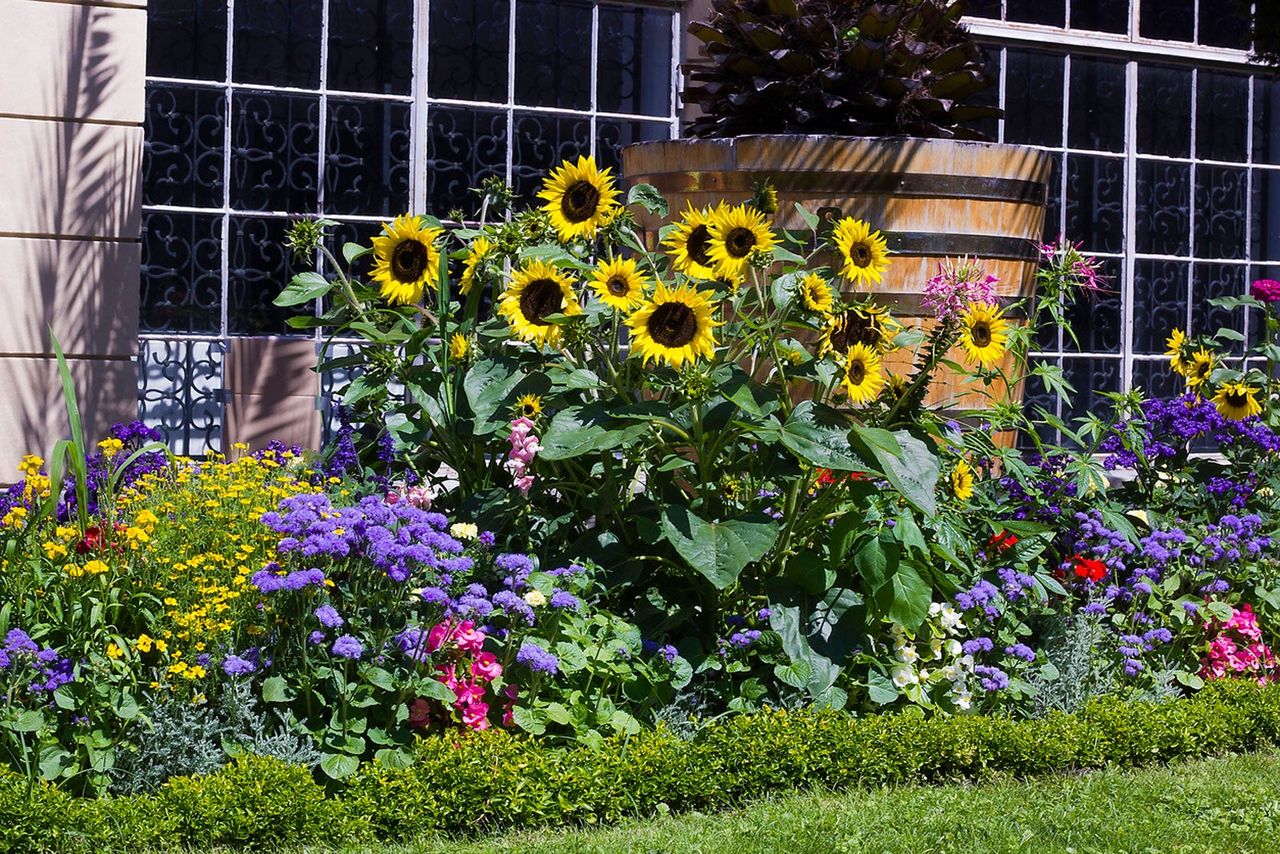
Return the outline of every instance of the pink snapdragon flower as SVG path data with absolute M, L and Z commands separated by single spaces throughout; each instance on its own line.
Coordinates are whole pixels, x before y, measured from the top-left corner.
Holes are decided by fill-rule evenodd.
M 1280 281 L 1269 279 L 1260 279 L 1255 281 L 1251 284 L 1250 291 L 1251 295 L 1256 299 L 1268 303 L 1280 301 Z
M 407 503 L 421 510 L 429 510 L 432 505 L 433 497 L 430 489 L 426 486 L 421 484 L 410 487 L 403 481 L 396 481 L 386 495 L 385 500 L 389 504 Z
M 526 498 L 534 481 L 530 468 L 537 453 L 542 450 L 538 437 L 533 434 L 534 423 L 527 418 L 521 417 L 511 422 L 512 431 L 507 438 L 512 447 L 504 467 L 513 477 L 515 485 Z
M 939 272 L 926 282 L 921 304 L 927 309 L 933 310 L 939 319 L 948 319 L 961 313 L 972 303 L 996 304 L 999 278 L 986 272 L 980 260 L 965 257 L 958 260 L 946 259 L 939 263 Z

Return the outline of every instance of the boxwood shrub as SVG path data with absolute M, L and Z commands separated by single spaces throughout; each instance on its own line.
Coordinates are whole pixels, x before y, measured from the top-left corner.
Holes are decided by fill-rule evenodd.
M 406 840 L 436 832 L 471 834 L 547 824 L 597 824 L 664 810 L 720 809 L 766 793 L 803 788 L 838 789 L 1044 775 L 1113 766 L 1130 767 L 1260 748 L 1280 742 L 1280 687 L 1218 682 L 1191 698 L 1158 703 L 1094 702 L 1079 713 L 1025 721 L 993 717 L 926 717 L 912 712 L 863 718 L 828 712 L 774 710 L 711 722 L 691 741 L 661 729 L 606 744 L 603 749 L 551 750 L 527 738 L 499 732 L 422 739 L 413 766 L 397 770 L 369 764 L 339 787 L 326 791 L 307 769 L 260 757 L 243 757 L 213 775 L 173 779 L 154 794 L 98 800 L 78 800 L 45 783 L 29 789 L 25 779 L 9 772 L 0 774 L 0 851 L 135 851 L 220 846 L 270 849 L 380 839 Z

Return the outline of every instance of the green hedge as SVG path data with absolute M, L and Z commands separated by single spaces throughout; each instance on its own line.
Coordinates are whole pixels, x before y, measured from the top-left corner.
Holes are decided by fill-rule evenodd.
M 662 810 L 718 809 L 765 793 L 812 787 L 835 789 L 1011 776 L 1025 777 L 1109 766 L 1133 766 L 1258 748 L 1280 742 L 1280 686 L 1218 683 L 1189 699 L 1156 704 L 1101 701 L 1076 714 L 1024 721 L 978 717 L 930 718 L 910 713 L 861 718 L 834 713 L 772 711 L 714 722 L 690 743 L 659 729 L 599 749 L 549 750 L 532 741 L 501 732 L 422 740 L 414 766 L 396 770 L 367 765 L 336 792 L 325 793 L 306 770 L 264 758 L 246 757 L 212 776 L 174 779 L 155 794 L 95 801 L 75 799 L 51 786 L 39 785 L 29 797 L 25 780 L 13 774 L 0 775 L 0 851 L 155 850 L 223 845 L 271 848 L 379 839 L 405 840 L 434 832 L 473 833 L 540 824 L 603 823 Z

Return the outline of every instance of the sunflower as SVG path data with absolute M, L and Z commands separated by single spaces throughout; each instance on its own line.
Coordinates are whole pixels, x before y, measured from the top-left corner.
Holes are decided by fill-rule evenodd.
M 953 494 L 959 501 L 968 501 L 974 493 L 974 473 L 968 462 L 961 458 L 956 464 L 950 475 L 950 482 Z
M 616 211 L 619 193 L 614 184 L 610 169 L 598 170 L 593 157 L 580 156 L 576 164 L 566 160 L 544 179 L 543 188 L 537 196 L 547 202 L 542 208 L 549 214 L 551 223 L 562 242 L 567 242 L 577 238 L 591 238 L 597 230 L 611 220 Z
M 439 264 L 439 252 L 435 242 L 444 230 L 425 226 L 418 216 L 400 215 L 393 222 L 382 224 L 383 235 L 372 239 L 374 255 L 373 280 L 381 284 L 381 296 L 393 305 L 415 303 L 421 300 L 426 286 L 436 289 Z
M 832 238 L 844 262 L 841 274 L 853 283 L 878 284 L 889 265 L 887 243 L 880 231 L 873 231 L 867 222 L 846 217 L 838 221 L 833 229 Z
M 1186 362 L 1184 374 L 1189 389 L 1198 390 L 1208 382 L 1210 376 L 1215 366 L 1215 359 L 1213 353 L 1207 349 L 1202 347 L 1193 354 L 1190 360 Z
M 449 350 L 450 358 L 457 363 L 465 360 L 470 350 L 470 343 L 467 337 L 461 333 L 455 333 L 450 337 Z
M 810 273 L 800 283 L 799 290 L 803 303 L 808 310 L 823 315 L 829 315 L 833 308 L 833 296 L 829 285 L 822 277 L 815 273 Z
M 460 281 L 460 294 L 469 295 L 474 284 L 477 268 L 493 250 L 497 248 L 495 243 L 484 236 L 479 236 L 471 243 L 468 254 L 464 262 L 464 269 Z
M 1258 389 L 1241 381 L 1231 383 L 1225 383 L 1219 387 L 1213 399 L 1219 413 L 1228 418 L 1235 420 L 1240 420 L 1260 414 L 1262 409 L 1256 397 Z
M 1187 367 L 1187 363 L 1184 359 L 1183 352 L 1187 342 L 1186 334 L 1177 328 L 1173 328 L 1170 335 L 1167 339 L 1165 356 L 1169 357 L 1171 370 L 1182 375 Z
M 1007 345 L 1006 321 L 997 307 L 987 303 L 977 302 L 970 304 L 961 317 L 962 328 L 959 345 L 965 350 L 969 361 L 990 368 L 995 366 L 1005 352 Z
M 674 269 L 695 278 L 710 279 L 715 277 L 713 262 L 708 253 L 710 241 L 709 225 L 712 215 L 709 211 L 694 209 L 691 202 L 680 220 L 662 243 L 667 249 Z
M 675 368 L 700 357 L 712 358 L 716 344 L 713 329 L 717 325 L 713 318 L 715 307 L 709 298 L 709 293 L 698 291 L 691 287 L 668 288 L 660 281 L 652 298 L 626 319 L 631 332 L 633 352 L 641 356 L 646 365 L 652 360 L 665 362 Z
M 840 312 L 829 318 L 821 334 L 818 352 L 819 357 L 833 353 L 844 356 L 852 345 L 862 344 L 883 353 L 891 349 L 893 339 L 900 327 L 883 306 L 852 307 Z
M 601 260 L 592 276 L 591 283 L 593 288 L 602 302 L 619 311 L 626 312 L 638 307 L 644 300 L 646 290 L 650 282 L 639 270 L 636 260 L 619 258 L 608 262 Z
M 517 399 L 512 410 L 516 418 L 526 418 L 531 420 L 536 418 L 543 412 L 542 398 L 538 395 L 530 393 L 522 396 Z
M 550 263 L 535 260 L 528 263 L 513 274 L 509 285 L 500 299 L 499 312 L 508 322 L 517 337 L 526 342 L 559 346 L 563 331 L 559 325 L 544 320 L 552 314 L 579 315 L 583 311 L 574 293 L 572 279 Z
M 731 279 L 745 275 L 752 252 L 770 252 L 776 244 L 776 238 L 768 226 L 765 215 L 744 205 L 730 208 L 726 207 L 719 210 L 713 215 L 708 226 L 710 238 L 708 253 L 715 266 L 717 273 Z
M 853 405 L 863 405 L 876 399 L 887 382 L 881 370 L 881 359 L 878 351 L 859 343 L 852 345 L 845 359 L 843 385 Z

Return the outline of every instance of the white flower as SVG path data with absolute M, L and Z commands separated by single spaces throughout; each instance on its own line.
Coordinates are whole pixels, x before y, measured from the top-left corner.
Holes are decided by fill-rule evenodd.
M 943 638 L 936 637 L 931 639 L 930 644 L 931 651 L 934 659 L 939 659 L 943 657 L 944 645 Z
M 953 639 L 948 639 L 945 645 L 945 650 L 947 655 L 953 657 L 959 656 L 962 652 L 963 648 L 961 643 L 957 640 Z
M 927 682 L 930 675 L 930 673 L 926 668 L 921 668 L 918 674 L 918 677 L 921 683 Z
M 461 540 L 468 540 L 475 539 L 478 535 L 479 531 L 477 525 L 473 523 L 455 523 L 450 528 L 450 534 L 455 538 Z
M 910 665 L 902 664 L 891 669 L 891 677 L 895 686 L 900 689 L 910 685 L 918 684 L 919 678 L 916 672 Z
M 945 679 L 952 682 L 955 682 L 964 678 L 964 675 L 956 664 L 952 663 L 943 667 L 941 671 Z
M 973 655 L 969 654 L 966 654 L 959 659 L 957 663 L 962 670 L 972 671 L 975 665 L 975 661 Z
M 942 608 L 942 604 L 937 602 L 931 602 L 928 612 L 930 617 L 937 617 Z
M 898 647 L 895 651 L 895 656 L 897 660 L 906 664 L 911 664 L 919 660 L 919 656 L 914 647 L 909 645 Z
M 967 690 L 962 690 L 955 693 L 955 701 L 958 708 L 962 710 L 967 710 L 971 708 L 972 704 L 972 693 Z
M 546 605 L 548 600 L 545 595 L 536 589 L 532 589 L 524 594 L 523 598 L 526 603 L 533 607 L 540 607 Z
M 941 607 L 939 612 L 940 622 L 943 628 L 950 632 L 964 628 L 963 623 L 963 615 L 952 606 L 949 603 Z

